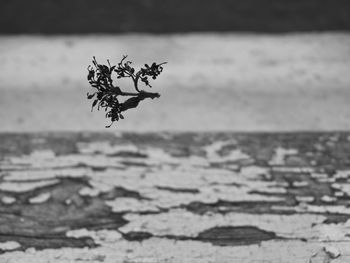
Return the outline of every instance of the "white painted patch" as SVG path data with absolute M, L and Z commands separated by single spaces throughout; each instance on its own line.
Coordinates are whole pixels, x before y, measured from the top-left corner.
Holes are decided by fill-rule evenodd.
M 82 188 L 79 192 L 80 195 L 85 196 L 97 196 L 102 193 L 107 192 L 113 189 L 114 185 L 109 181 L 102 177 L 98 177 L 98 175 L 93 176 L 89 181 L 90 187 L 86 187 Z M 118 174 L 118 172 L 115 173 Z
M 80 153 L 87 154 L 95 154 L 97 153 L 105 155 L 115 154 L 119 152 L 126 152 L 124 151 L 130 152 L 139 153 L 140 150 L 135 145 L 122 143 L 113 145 L 108 141 L 101 141 L 99 142 L 79 143 L 77 145 Z
M 127 212 L 125 211 L 132 212 L 155 211 L 159 211 L 159 210 L 152 202 L 143 200 L 139 200 L 132 198 L 118 198 L 112 201 L 106 201 L 106 204 L 111 207 L 113 212 Z
M 335 183 L 336 182 L 336 178 L 332 177 L 327 177 L 329 178 L 320 178 L 319 177 L 318 182 L 325 183 Z
M 68 237 L 78 238 L 85 237 L 89 237 L 91 235 L 92 231 L 90 231 L 85 228 L 81 229 L 73 230 L 67 232 L 66 235 Z
M 28 166 L 25 168 L 31 168 L 35 167 L 44 168 L 46 167 L 45 163 L 49 163 L 54 162 L 57 157 L 56 157 L 55 153 L 51 150 L 35 150 L 29 155 L 18 157 L 10 157 L 8 160 L 10 164 L 14 165 L 23 166 Z
M 296 187 L 307 187 L 309 185 L 307 181 L 293 181 L 293 186 Z
M 325 252 L 329 255 L 331 259 L 335 259 L 341 256 L 341 252 L 340 252 L 339 248 L 338 248 L 334 246 L 325 246 L 324 248 Z
M 51 193 L 47 192 L 48 193 L 43 193 L 35 197 L 29 199 L 29 202 L 33 204 L 37 204 L 46 202 L 47 201 L 48 201 L 51 196 Z
M 335 197 L 330 196 L 326 195 L 325 195 L 321 197 L 321 201 L 325 202 L 326 203 L 332 203 L 337 201 L 337 198 Z
M 78 238 L 87 237 L 91 237 L 94 241 L 97 244 L 101 244 L 118 242 L 122 237 L 121 233 L 117 231 L 113 230 L 107 230 L 91 231 L 84 228 L 82 229 L 72 230 L 67 232 L 66 235 L 68 237 Z
M 350 178 L 350 170 L 338 170 L 335 175 L 333 175 L 334 178 L 339 179 L 345 179 Z
M 4 177 L 4 181 L 19 181 L 42 180 L 46 180 L 55 178 L 60 177 L 73 177 L 77 178 L 90 175 L 92 174 L 91 169 L 87 167 L 87 168 L 80 167 L 74 168 L 63 168 L 53 169 L 55 165 L 56 164 L 52 163 L 53 168 L 47 169 L 42 169 L 38 170 L 34 169 L 32 170 L 28 169 L 16 171 L 9 171 Z
M 94 197 L 99 195 L 100 193 L 99 189 L 94 189 L 90 187 L 83 187 L 83 188 L 79 190 L 79 195 L 84 196 L 89 196 Z
M 305 212 L 320 213 L 339 214 L 349 214 L 350 216 L 350 208 L 345 206 L 339 205 L 317 206 L 315 205 L 306 204 L 301 206 L 295 207 L 295 211 L 298 212 Z
M 1 198 L 1 202 L 4 204 L 12 204 L 16 202 L 16 198 L 8 196 L 4 196 Z
M 278 146 L 275 150 L 275 153 L 272 158 L 269 162 L 270 165 L 285 165 L 285 157 L 290 155 L 294 155 L 298 154 L 298 150 L 294 149 L 286 149 L 279 147 Z
M 270 169 L 265 167 L 256 166 L 252 165 L 253 166 L 246 166 L 241 168 L 240 173 L 244 178 L 257 180 L 261 180 L 262 179 L 258 177 L 264 175 L 268 180 L 271 176 L 269 172 Z
M 350 183 L 333 183 L 332 186 L 333 189 L 337 190 L 338 193 L 341 193 L 342 191 L 343 195 L 347 194 L 345 195 L 350 195 Z M 338 195 L 342 196 L 341 194 Z
M 239 149 L 235 149 L 235 150 L 230 151 L 230 153 L 221 157 L 222 160 L 220 161 L 232 161 L 247 160 L 251 160 L 251 157 L 243 152 Z
M 263 230 L 275 232 L 279 236 L 289 238 L 305 238 L 309 240 L 324 238 L 324 234 L 317 229 L 312 227 L 313 224 L 321 224 L 326 219 L 323 215 L 307 214 L 277 215 L 271 214 L 262 214 L 258 216 L 251 214 L 242 213 L 212 214 L 197 215 L 182 209 L 173 209 L 166 213 L 148 215 L 126 214 L 124 218 L 130 222 L 119 229 L 124 232 L 135 231 L 143 231 L 151 233 L 155 235 L 170 235 L 195 237 L 202 231 L 218 226 L 254 226 Z M 339 229 L 344 229 L 344 226 L 339 226 Z
M 32 247 L 28 248 L 25 250 L 26 255 L 27 254 L 34 254 L 36 251 L 36 249 Z
M 346 240 L 350 241 L 350 237 L 346 236 L 350 233 L 350 229 L 347 225 L 343 223 L 338 223 L 340 224 L 323 224 L 317 225 L 313 228 L 316 230 L 320 232 L 319 239 L 321 241 L 334 241 L 341 240 L 345 241 Z
M 204 149 L 206 152 L 207 159 L 208 158 L 212 157 L 216 157 L 218 156 L 217 152 L 221 150 L 224 146 L 227 146 L 232 144 L 231 141 L 216 141 L 206 146 L 205 145 Z M 233 141 L 235 145 L 235 143 L 237 142 Z
M 51 180 L 42 181 L 34 182 L 1 182 L 0 185 L 0 190 L 14 192 L 24 192 L 33 190 L 40 187 L 44 187 L 56 184 L 60 181 L 53 179 Z
M 274 241 L 267 241 L 257 245 L 225 247 L 214 246 L 209 243 L 194 241 L 176 241 L 158 238 L 153 238 L 140 242 L 128 242 L 122 239 L 112 243 L 102 243 L 99 247 L 90 249 L 84 248 L 72 248 L 46 249 L 32 253 L 28 253 L 20 251 L 13 252 L 0 255 L 0 262 L 13 263 L 45 263 L 50 262 L 54 263 L 87 262 L 101 262 L 112 263 L 130 262 L 141 263 L 159 263 L 163 262 L 172 263 L 209 263 L 218 262 L 222 263 L 243 262 L 261 262 L 262 259 L 267 262 L 299 263 L 312 262 L 323 262 L 328 257 L 322 257 L 318 256 L 315 261 L 309 261 L 315 253 L 325 246 L 330 246 L 330 243 L 305 242 L 296 240 Z M 347 255 L 350 250 L 347 242 L 340 242 L 335 245 L 343 252 L 342 254 Z M 347 263 L 348 258 L 341 255 L 335 262 Z
M 34 150 L 30 155 L 30 157 L 36 160 L 51 159 L 55 158 L 56 154 L 51 150 L 47 149 L 45 150 Z
M 246 160 L 250 160 L 251 158 L 250 156 L 244 153 L 239 149 L 235 149 L 231 150 L 228 154 L 224 155 L 219 155 L 218 153 L 223 147 L 228 146 L 235 145 L 237 141 L 231 140 L 227 141 L 218 141 L 204 147 L 203 147 L 206 152 L 206 155 L 209 162 L 220 162 L 233 161 Z
M 60 158 L 56 158 L 54 165 L 60 167 L 84 166 L 105 169 L 106 167 L 110 167 L 116 169 L 124 169 L 125 167 L 124 165 L 120 163 L 121 158 L 111 157 L 107 157 L 103 154 L 86 155 L 76 154 L 70 154 L 72 155 L 68 155 L 60 156 Z M 52 163 L 51 166 L 53 165 Z
M 311 196 L 295 196 L 295 199 L 299 202 L 306 203 L 310 203 L 314 201 L 315 201 L 315 197 Z
M 182 158 L 177 158 L 172 156 L 164 150 L 160 148 L 157 148 L 149 147 L 145 149 L 145 153 L 150 157 L 142 161 L 148 165 L 159 166 L 170 165 L 168 164 L 178 165 L 182 162 Z
M 341 190 L 342 189 L 342 185 L 338 183 L 334 183 L 331 185 L 333 189 Z
M 21 246 L 18 242 L 12 241 L 8 241 L 6 242 L 1 242 L 0 245 L 0 250 L 14 250 L 20 248 Z
M 279 172 L 296 173 L 313 173 L 315 170 L 315 168 L 311 167 L 297 167 L 279 166 L 275 166 L 271 168 L 274 171 Z
M 324 173 L 320 173 L 314 172 L 310 174 L 311 177 L 315 179 L 327 179 L 328 177 L 328 175 Z
M 342 197 L 346 194 L 345 193 L 340 191 L 336 191 L 334 194 L 335 197 Z

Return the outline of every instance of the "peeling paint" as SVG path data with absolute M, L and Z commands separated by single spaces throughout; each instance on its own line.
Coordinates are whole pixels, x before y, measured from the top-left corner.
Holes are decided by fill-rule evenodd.
M 159 238 L 153 238 L 140 242 L 119 241 L 112 244 L 91 249 L 61 248 L 63 249 L 48 249 L 40 251 L 23 252 L 19 251 L 0 255 L 0 261 L 8 263 L 35 263 L 58 262 L 101 262 L 101 257 L 105 263 L 128 262 L 136 262 L 155 263 L 164 262 L 175 263 L 179 262 L 190 263 L 205 263 L 220 262 L 224 263 L 241 262 L 260 262 L 262 259 L 267 262 L 304 263 L 314 259 L 317 260 L 309 262 L 324 262 L 325 254 L 316 254 L 320 251 L 324 251 L 323 247 L 328 244 L 314 242 L 308 243 L 301 241 L 264 241 L 260 245 L 240 246 L 233 246 L 218 247 L 211 244 L 197 241 L 176 241 Z M 347 242 L 340 242 L 336 245 L 342 252 L 342 254 L 348 255 L 350 250 Z M 335 262 L 347 263 L 348 258 L 340 256 Z
M 247 225 L 268 231 L 272 231 L 281 237 L 288 238 L 319 238 L 323 237 L 321 233 L 312 228 L 312 224 L 321 224 L 326 218 L 325 216 L 308 214 L 284 215 L 265 214 L 258 216 L 251 214 L 241 213 L 211 214 L 197 215 L 181 209 L 174 209 L 166 213 L 144 215 L 130 214 L 126 214 L 125 218 L 130 222 L 122 227 L 121 231 L 126 232 L 135 231 L 148 232 L 160 236 L 169 235 L 195 237 L 201 232 L 216 226 L 236 226 Z M 339 229 L 343 228 L 340 224 Z
M 1 202 L 4 204 L 12 204 L 16 202 L 16 198 L 8 196 L 4 196 L 1 198 Z
M 315 197 L 311 196 L 297 196 L 295 197 L 298 202 L 305 203 L 311 203 L 315 201 Z
M 332 197 L 327 195 L 325 195 L 321 197 L 321 201 L 327 203 L 334 203 L 338 200 L 337 199 L 336 197 Z
M 339 257 L 340 257 L 341 253 L 337 247 L 331 246 L 327 246 L 325 247 L 324 248 L 325 252 L 328 254 L 331 259 L 335 259 Z
M 69 237 L 77 238 L 88 237 L 92 238 L 96 244 L 113 243 L 119 241 L 122 237 L 122 236 L 119 231 L 108 230 L 90 231 L 92 230 L 82 229 L 73 230 L 66 232 L 66 236 Z
M 80 153 L 85 154 L 98 154 L 111 155 L 115 154 L 119 152 L 139 152 L 139 148 L 132 144 L 116 144 L 112 145 L 110 141 L 98 141 L 100 142 L 79 143 L 77 145 Z
M 17 242 L 21 246 L 10 252 L 1 249 L 0 261 L 12 263 L 43 262 L 181 262 L 253 262 L 263 259 L 269 262 L 347 262 L 350 238 L 349 227 L 349 164 L 347 154 L 350 144 L 346 136 L 337 136 L 336 140 L 327 135 L 307 134 L 165 134 L 120 134 L 116 136 L 85 134 L 81 136 L 73 135 L 56 136 L 54 140 L 48 135 L 25 140 L 9 154 L 0 160 L 1 171 L 0 196 L 2 202 L 0 222 L 0 242 Z M 18 150 L 22 144 L 27 147 L 21 155 Z
M 138 200 L 131 198 L 118 198 L 113 201 L 106 201 L 106 204 L 111 207 L 113 212 L 136 212 L 155 211 L 159 211 L 158 207 L 152 204 L 152 202 L 142 200 Z
M 29 203 L 36 204 L 40 203 L 44 203 L 44 202 L 48 201 L 51 196 L 51 194 L 49 193 L 43 193 L 39 195 L 29 199 Z
M 7 241 L 5 242 L 0 242 L 0 250 L 4 250 L 5 251 L 10 250 L 14 250 L 20 248 L 21 246 L 18 242 L 12 241 Z
M 285 160 L 286 156 L 299 154 L 297 149 L 286 149 L 279 147 L 278 146 L 275 150 L 275 153 L 273 157 L 269 163 L 271 165 L 285 165 Z
M 53 185 L 58 183 L 59 181 L 54 179 L 50 179 L 50 180 L 41 181 L 33 182 L 0 182 L 0 190 L 4 191 L 15 192 L 26 192 L 31 191 L 37 188 Z

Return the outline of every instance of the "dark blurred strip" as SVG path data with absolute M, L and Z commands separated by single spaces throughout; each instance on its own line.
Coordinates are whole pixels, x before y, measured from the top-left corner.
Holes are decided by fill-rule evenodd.
M 134 32 L 166 33 L 179 32 L 208 32 L 212 31 L 221 32 L 239 31 L 244 32 L 288 32 L 350 30 L 350 0 L 99 0 L 0 0 L 0 34 L 34 33 L 55 34 L 113 33 Z

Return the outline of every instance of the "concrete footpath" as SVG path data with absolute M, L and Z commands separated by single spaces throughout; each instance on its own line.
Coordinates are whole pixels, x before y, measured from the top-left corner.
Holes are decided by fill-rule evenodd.
M 0 134 L 0 262 L 13 263 L 33 263 L 104 262 L 108 263 L 213 262 L 288 262 L 292 263 L 319 262 L 349 262 L 350 256 L 350 155 L 350 133 L 241 134 L 223 133 L 151 133 L 145 134 L 37 133 L 33 134 Z

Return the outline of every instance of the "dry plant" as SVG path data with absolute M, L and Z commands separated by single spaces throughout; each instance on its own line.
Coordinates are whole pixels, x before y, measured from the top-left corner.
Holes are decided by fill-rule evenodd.
M 105 110 L 106 114 L 105 116 L 111 120 L 111 124 L 105 127 L 109 128 L 114 122 L 124 118 L 122 113 L 127 110 L 138 106 L 139 102 L 147 98 L 159 98 L 160 94 L 145 91 L 139 88 L 139 83 L 142 82 L 145 86 L 152 87 L 149 82 L 151 77 L 154 81 L 159 76 L 163 69 L 162 65 L 166 64 L 166 62 L 158 64 L 154 62 L 150 67 L 147 63 L 141 69 L 137 71 L 131 66 L 132 62 L 126 60 L 128 56 L 124 56 L 117 65 L 112 66 L 108 59 L 107 61 L 108 65 L 99 64 L 94 56 L 92 61 L 93 65 L 88 67 L 88 76 L 87 78 L 90 84 L 95 90 L 95 92 L 86 94 L 88 99 L 94 99 L 92 105 L 92 110 L 96 105 L 98 110 L 101 108 Z M 132 80 L 135 92 L 123 92 L 120 87 L 113 84 L 112 74 L 115 73 L 118 79 L 123 78 L 129 78 Z M 129 97 L 122 102 L 121 97 Z

